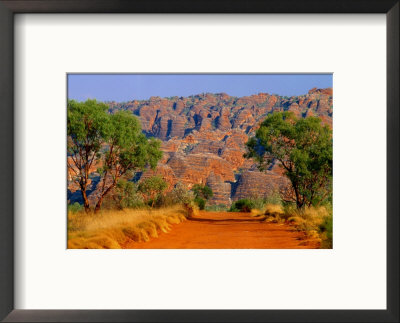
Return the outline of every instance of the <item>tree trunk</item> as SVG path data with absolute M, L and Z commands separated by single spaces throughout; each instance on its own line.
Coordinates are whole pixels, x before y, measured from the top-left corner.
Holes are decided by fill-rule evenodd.
M 151 207 L 153 208 L 154 207 L 155 199 L 155 195 L 152 199 L 152 203 Z
M 100 209 L 104 198 L 111 190 L 115 185 L 116 183 L 115 181 L 110 187 L 109 186 L 100 197 L 97 203 L 96 204 L 94 212 L 97 213 Z
M 296 199 L 296 205 L 298 209 L 302 208 L 303 204 L 302 200 L 301 202 L 300 194 L 299 192 L 296 184 L 292 182 L 292 186 L 294 190 Z
M 96 213 L 100 210 L 104 197 L 104 195 L 101 195 L 101 196 L 96 204 L 94 212 Z
M 84 208 L 86 213 L 89 213 L 90 209 L 90 207 L 86 192 L 86 189 L 83 189 L 81 186 L 81 192 L 84 203 Z
M 303 207 L 303 203 L 301 201 L 297 200 L 296 204 L 298 209 L 301 209 Z

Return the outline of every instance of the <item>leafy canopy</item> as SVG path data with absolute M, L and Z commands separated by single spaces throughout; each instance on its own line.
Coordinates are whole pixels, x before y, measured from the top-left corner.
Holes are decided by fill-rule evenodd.
M 85 102 L 79 102 L 71 100 L 68 101 L 67 118 L 67 133 L 68 137 L 67 144 L 67 152 L 68 156 L 67 161 L 69 172 L 73 180 L 77 182 L 80 188 L 84 204 L 85 211 L 89 212 L 89 202 L 86 191 L 89 181 L 89 175 L 99 156 L 101 147 L 105 143 L 107 136 L 107 130 L 108 117 L 106 112 L 108 107 L 105 104 L 99 103 L 94 100 L 88 100 Z
M 99 151 L 102 141 L 103 143 L 107 132 L 107 121 L 108 117 L 106 112 L 108 108 L 106 105 L 95 100 L 88 100 L 85 102 L 78 102 L 74 100 L 68 100 L 67 119 L 67 133 L 74 144 L 68 146 L 70 153 L 78 153 L 80 148 L 87 148 L 89 147 L 95 151 Z
M 331 197 L 332 189 L 332 130 L 327 126 L 322 125 L 321 119 L 314 117 L 310 117 L 302 119 L 296 118 L 292 112 L 278 112 L 270 115 L 263 121 L 256 133 L 255 137 L 251 138 L 247 143 L 248 152 L 244 157 L 253 158 L 259 163 L 260 170 L 266 170 L 273 162 L 277 160 L 291 183 L 290 191 L 285 193 L 285 199 L 296 202 L 298 208 L 305 206 L 317 205 Z
M 105 149 L 102 155 L 103 167 L 99 168 L 100 173 L 108 172 L 114 177 L 120 177 L 129 171 L 145 168 L 147 166 L 154 168 L 157 164 L 158 160 L 162 157 L 162 153 L 160 149 L 160 141 L 153 138 L 149 139 L 142 133 L 140 124 L 138 119 L 130 113 L 126 111 L 120 111 L 115 114 L 109 116 L 109 122 L 107 125 L 107 141 L 108 145 Z
M 87 196 L 87 187 L 89 179 L 89 174 L 94 172 L 93 167 L 98 166 L 97 171 L 100 176 L 98 199 L 94 210 L 99 211 L 105 196 L 111 192 L 121 178 L 132 176 L 134 172 L 149 166 L 153 169 L 162 156 L 160 148 L 160 141 L 153 139 L 148 139 L 142 132 L 139 120 L 129 112 L 121 111 L 114 114 L 109 114 L 107 105 L 95 100 L 88 100 L 84 102 L 77 102 L 71 99 L 68 103 L 67 122 L 68 144 L 68 166 L 73 178 L 80 186 L 84 204 L 85 210 L 89 212 L 89 204 Z

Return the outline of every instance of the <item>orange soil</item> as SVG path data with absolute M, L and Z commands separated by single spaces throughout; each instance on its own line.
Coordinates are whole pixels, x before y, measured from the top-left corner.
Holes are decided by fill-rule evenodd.
M 130 242 L 123 247 L 127 249 L 294 249 L 319 248 L 318 242 L 306 239 L 303 233 L 294 231 L 293 227 L 283 224 L 267 223 L 251 216 L 247 213 L 221 212 L 208 212 L 202 211 L 196 216 L 180 224 L 174 225 L 172 230 L 167 233 L 160 233 L 158 238 L 153 239 L 147 242 Z

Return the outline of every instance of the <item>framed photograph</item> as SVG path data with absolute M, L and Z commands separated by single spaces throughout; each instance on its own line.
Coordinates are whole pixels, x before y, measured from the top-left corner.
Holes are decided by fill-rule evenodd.
M 189 4 L 183 1 L 1 1 L 0 6 L 0 66 L 1 130 L 0 277 L 0 318 L 9 322 L 43 321 L 162 322 L 194 321 L 217 322 L 399 322 L 399 7 L 399 1 L 268 1 L 260 2 L 198 1 Z

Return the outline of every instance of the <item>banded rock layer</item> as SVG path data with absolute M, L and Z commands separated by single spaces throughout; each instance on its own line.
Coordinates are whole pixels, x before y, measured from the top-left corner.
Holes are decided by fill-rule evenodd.
M 205 93 L 188 97 L 172 97 L 168 98 L 152 97 L 148 100 L 135 100 L 123 103 L 108 102 L 111 113 L 120 110 L 129 110 L 140 119 L 144 134 L 162 139 L 162 149 L 164 154 L 155 171 L 148 171 L 141 175 L 145 177 L 158 174 L 164 177 L 171 187 L 179 181 L 191 187 L 195 184 L 208 184 L 215 194 L 209 204 L 228 204 L 238 199 L 248 197 L 266 197 L 287 184 L 287 180 L 282 175 L 282 171 L 279 165 L 274 165 L 265 173 L 260 173 L 252 160 L 245 159 L 242 155 L 246 152 L 245 144 L 268 114 L 278 111 L 291 111 L 299 117 L 318 116 L 327 124 L 332 126 L 333 102 L 331 88 L 323 89 L 314 88 L 304 95 L 288 97 L 265 93 L 243 97 L 234 97 L 223 93 L 215 94 Z

